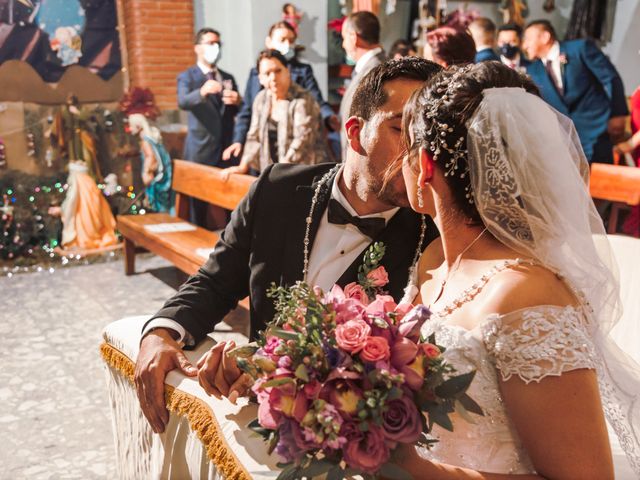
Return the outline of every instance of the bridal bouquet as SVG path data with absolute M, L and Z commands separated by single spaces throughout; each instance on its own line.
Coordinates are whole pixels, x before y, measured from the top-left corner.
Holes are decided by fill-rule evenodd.
M 401 443 L 429 445 L 435 441 L 426 436 L 435 423 L 451 431 L 450 413 L 456 411 L 466 416 L 467 410 L 482 415 L 481 408 L 465 393 L 476 372 L 460 375 L 442 358 L 443 348 L 436 345 L 434 338 L 420 338 L 420 327 L 431 315 L 426 307 L 395 303 L 392 297 L 384 294 L 383 289 L 388 282 L 387 273 L 379 263 L 384 253 L 384 245 L 377 243 L 368 250 L 359 272 L 359 280 L 342 289 L 336 285 L 328 294 L 300 282 L 290 288 L 272 287 L 270 294 L 275 300 L 276 315 L 258 342 L 234 350 L 239 367 L 254 378 L 253 390 L 259 403 L 258 418 L 249 426 L 268 441 L 270 454 L 273 450 L 282 458 L 280 480 L 326 475 L 329 480 L 360 474 L 366 478 L 410 478 L 400 467 L 391 462 L 393 450 Z

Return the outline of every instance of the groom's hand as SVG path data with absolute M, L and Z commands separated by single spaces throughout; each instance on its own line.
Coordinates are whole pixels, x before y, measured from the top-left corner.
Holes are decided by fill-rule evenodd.
M 164 381 L 168 372 L 177 368 L 181 370 L 186 376 L 195 376 L 198 372 L 187 359 L 179 345 L 173 337 L 168 329 L 159 328 L 153 330 L 143 338 L 135 367 L 134 381 L 142 410 L 153 430 L 157 433 L 163 432 L 169 420 L 169 413 L 166 408 L 164 394 Z

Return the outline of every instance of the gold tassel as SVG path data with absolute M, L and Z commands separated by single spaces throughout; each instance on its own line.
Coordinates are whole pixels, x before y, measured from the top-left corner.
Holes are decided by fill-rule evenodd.
M 205 402 L 189 394 L 176 390 L 173 386 L 165 385 L 165 399 L 168 410 L 179 416 L 186 416 L 192 430 L 196 432 L 206 449 L 208 457 L 218 470 L 229 480 L 252 480 L 249 474 L 243 467 L 224 440 L 216 419 L 211 413 Z M 101 356 L 108 365 L 117 370 L 133 384 L 134 378 L 135 364 L 124 354 L 108 343 L 103 343 L 100 347 Z

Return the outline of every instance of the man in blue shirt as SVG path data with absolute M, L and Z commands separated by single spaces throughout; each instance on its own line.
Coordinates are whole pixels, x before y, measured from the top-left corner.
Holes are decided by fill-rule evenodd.
M 529 24 L 524 33 L 523 48 L 532 62 L 527 68 L 527 72 L 540 89 L 542 97 L 557 110 L 570 118 L 574 123 L 585 154 L 590 163 L 613 163 L 612 143 L 624 130 L 626 117 L 629 113 L 622 81 L 617 71 L 610 61 L 592 41 L 583 39 L 559 42 L 553 27 L 547 20 L 537 20 Z
M 476 45 L 476 51 L 475 64 L 484 61 L 500 61 L 500 57 L 494 51 L 496 40 L 496 26 L 489 18 L 479 17 L 469 25 L 469 31 L 473 38 Z
M 321 107 L 321 114 L 327 128 L 337 132 L 340 128 L 340 123 L 332 108 L 323 98 L 311 66 L 298 60 L 296 56 L 295 44 L 297 37 L 296 33 L 292 26 L 286 22 L 278 22 L 271 27 L 265 42 L 267 49 L 277 50 L 287 59 L 292 81 L 309 91 Z M 251 120 L 253 103 L 257 93 L 264 88 L 260 83 L 257 68 L 253 67 L 250 72 L 246 85 L 243 102 L 236 119 L 233 135 L 232 143 L 223 153 L 223 160 L 229 160 L 240 156 L 244 145 Z

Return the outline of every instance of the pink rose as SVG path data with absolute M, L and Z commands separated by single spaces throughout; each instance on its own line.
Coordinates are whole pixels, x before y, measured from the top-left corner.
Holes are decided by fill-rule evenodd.
M 390 452 L 385 442 L 385 437 L 381 428 L 371 423 L 368 430 L 358 442 L 358 437 L 351 439 L 347 436 L 347 445 L 343 447 L 344 459 L 349 467 L 361 470 L 367 473 L 373 474 L 390 459 Z
M 375 287 L 382 287 L 388 284 L 389 282 L 388 274 L 383 266 L 379 266 L 374 270 L 370 271 L 367 275 L 367 277 Z
M 377 295 L 374 301 L 369 304 L 366 308 L 365 313 L 368 318 L 378 318 L 383 319 L 389 324 L 391 323 L 388 313 L 394 312 L 397 306 L 392 296 L 384 295 Z
M 384 435 L 390 440 L 403 443 L 413 443 L 417 441 L 422 431 L 422 427 L 420 415 L 414 403 L 409 396 L 405 394 L 401 398 L 386 402 L 386 410 L 382 416 L 383 423 L 382 424 Z
M 425 355 L 428 359 L 434 359 L 440 356 L 441 355 L 441 351 L 440 350 L 437 346 L 430 343 L 426 343 L 421 345 L 423 351 Z
M 349 353 L 356 353 L 361 350 L 364 346 L 367 338 L 371 332 L 371 328 L 367 323 L 360 319 L 350 320 L 337 326 L 335 330 L 335 336 L 338 346 Z
M 358 319 L 358 318 L 362 319 L 365 311 L 365 306 L 360 301 L 351 298 L 345 299 L 342 302 L 333 304 L 336 312 L 336 316 L 335 318 L 336 324 L 344 323 L 350 320 Z
M 384 337 L 374 336 L 369 336 L 363 348 L 360 353 L 360 358 L 369 362 L 375 362 L 389 359 L 390 355 L 390 350 L 388 342 Z
M 353 282 L 346 285 L 344 289 L 344 293 L 346 297 L 356 300 L 366 306 L 369 302 L 369 299 L 364 289 L 360 285 L 355 282 Z
M 339 285 L 335 284 L 332 288 L 324 297 L 324 302 L 328 304 L 344 301 L 346 297 L 344 291 Z

